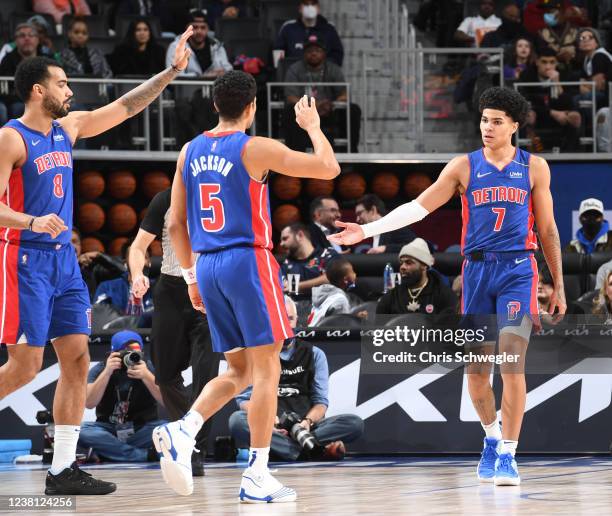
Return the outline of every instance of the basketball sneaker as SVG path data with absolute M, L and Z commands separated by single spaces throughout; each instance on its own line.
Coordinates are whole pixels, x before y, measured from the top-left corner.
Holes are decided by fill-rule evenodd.
M 493 482 L 495 474 L 495 467 L 498 456 L 497 447 L 500 441 L 493 437 L 484 437 L 484 445 L 480 460 L 477 469 L 477 476 L 481 482 Z
M 191 460 L 193 451 L 195 446 L 195 441 L 183 427 L 184 424 L 181 419 L 167 424 L 156 427 L 153 431 L 152 439 L 156 450 L 160 455 L 160 466 L 164 480 L 177 494 L 185 496 L 192 494 L 193 490 L 193 485 L 192 464 Z
M 50 471 L 47 473 L 45 495 L 102 495 L 111 493 L 116 490 L 116 484 L 96 479 L 92 475 L 81 470 L 75 461 L 69 468 L 66 468 L 55 476 Z
M 270 503 L 293 502 L 298 498 L 295 490 L 284 486 L 270 474 L 267 468 L 264 474 L 257 473 L 251 468 L 247 468 L 244 472 L 242 476 L 239 498 L 242 503 Z
M 500 453 L 495 464 L 495 469 L 494 484 L 497 486 L 518 486 L 521 482 L 516 461 L 511 453 Z

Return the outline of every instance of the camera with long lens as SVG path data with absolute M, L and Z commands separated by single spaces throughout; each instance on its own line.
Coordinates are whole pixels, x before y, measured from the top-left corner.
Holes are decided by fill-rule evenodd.
M 279 427 L 287 430 L 292 439 L 296 441 L 300 446 L 303 449 L 307 451 L 311 451 L 319 446 L 319 444 L 311 432 L 300 425 L 301 419 L 297 413 L 293 412 L 284 412 L 279 419 Z
M 122 362 L 122 368 L 126 369 L 134 366 L 138 364 L 144 360 L 144 355 L 142 351 L 126 349 L 121 351 L 119 356 Z

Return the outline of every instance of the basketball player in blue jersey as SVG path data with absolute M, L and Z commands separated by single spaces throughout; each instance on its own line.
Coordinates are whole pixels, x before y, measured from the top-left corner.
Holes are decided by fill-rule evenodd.
M 512 146 L 512 136 L 524 121 L 528 111 L 527 101 L 516 91 L 495 87 L 484 91 L 479 102 L 481 117 L 480 126 L 484 148 L 453 159 L 444 168 L 436 182 L 413 201 L 401 206 L 378 221 L 364 225 L 338 222 L 343 231 L 328 238 L 337 244 L 352 245 L 368 237 L 393 230 L 418 221 L 447 202 L 457 190 L 461 193 L 463 226 L 462 236 L 463 276 L 462 310 L 464 314 L 497 314 L 500 352 L 517 353 L 524 358 L 533 323 L 539 326 L 537 297 L 537 269 L 533 251 L 538 247 L 533 225 L 535 221 L 546 261 L 553 277 L 554 289 L 548 309 L 558 319 L 566 310 L 559 235 L 554 219 L 552 198 L 550 190 L 550 170 L 545 160 Z M 494 394 L 489 381 L 490 368 L 468 369 L 469 392 L 486 434 L 484 447 L 477 471 L 480 480 L 498 485 L 520 485 L 520 479 L 514 458 L 525 408 L 526 390 L 523 363 L 519 369 L 502 368 L 503 392 L 501 407 L 502 427 L 498 422 Z
M 47 475 L 45 493 L 50 495 L 105 494 L 115 491 L 115 484 L 98 480 L 78 468 L 75 461 L 76 448 L 85 405 L 86 383 L 89 366 L 88 339 L 91 329 L 91 312 L 88 292 L 70 242 L 73 211 L 72 148 L 75 141 L 102 133 L 141 111 L 157 97 L 171 80 L 187 66 L 190 52 L 185 43 L 193 31 L 190 27 L 182 36 L 176 50 L 172 66 L 137 87 L 114 102 L 91 112 L 69 112 L 72 94 L 64 71 L 56 61 L 41 57 L 24 60 L 17 69 L 15 77 L 16 91 L 25 104 L 25 114 L 19 119 L 9 121 L 0 131 L 0 298 L 0 342 L 8 346 L 8 360 L 0 369 L 0 400 L 31 381 L 41 368 L 45 344 L 50 339 L 58 358 L 60 373 L 55 394 L 53 412 L 55 424 L 54 453 L 51 467 Z
M 203 423 L 249 385 L 254 386 L 248 413 L 251 441 L 248 466 L 242 477 L 239 499 L 247 503 L 287 502 L 296 500 L 296 491 L 282 485 L 268 471 L 268 456 L 277 408 L 277 392 L 280 373 L 280 351 L 285 340 L 293 336 L 284 305 L 279 266 L 272 253 L 272 230 L 268 198 L 268 171 L 298 177 L 333 179 L 340 171 L 331 146 L 320 129 L 320 121 L 313 99 L 302 98 L 295 106 L 296 122 L 309 134 L 314 150 L 313 154 L 295 152 L 273 139 L 246 136 L 245 132 L 253 123 L 256 110 L 256 83 L 252 76 L 243 72 L 231 71 L 216 79 L 213 88 L 213 100 L 220 119 L 218 126 L 187 143 L 180 152 L 172 189 L 170 235 L 186 281 L 194 308 L 206 311 L 215 352 L 224 352 L 228 370 L 209 382 L 183 419 L 155 428 L 152 441 L 162 456 L 160 460 L 164 479 L 178 494 L 187 495 L 193 492 L 191 456 L 197 434 Z M 192 254 L 198 253 L 197 268 Z

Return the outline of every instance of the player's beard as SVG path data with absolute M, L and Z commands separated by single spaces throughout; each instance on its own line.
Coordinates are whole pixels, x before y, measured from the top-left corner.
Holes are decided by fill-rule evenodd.
M 43 107 L 51 116 L 54 119 L 62 118 L 68 115 L 69 111 L 69 107 L 65 107 L 66 103 L 61 103 L 49 95 L 45 95 L 43 98 Z

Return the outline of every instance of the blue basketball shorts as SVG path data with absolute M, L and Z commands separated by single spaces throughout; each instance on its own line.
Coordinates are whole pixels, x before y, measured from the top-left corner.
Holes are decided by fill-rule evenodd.
M 522 252 L 483 252 L 479 260 L 472 259 L 470 255 L 466 256 L 462 268 L 463 283 L 461 303 L 462 313 L 466 315 L 496 315 L 497 327 L 501 329 L 510 326 L 520 326 L 525 315 L 531 319 L 535 327 L 539 328 L 538 304 L 537 300 L 538 276 L 537 264 L 532 252 L 527 251 Z
M 281 283 L 280 267 L 271 252 L 267 249 L 259 247 L 236 247 L 223 250 L 200 254 L 197 263 L 197 277 L 199 289 L 207 312 L 214 352 L 227 352 L 236 348 L 260 346 L 279 342 L 294 336 L 286 311 Z
M 91 308 L 88 290 L 81 274 L 74 248 L 70 244 L 54 247 L 25 243 L 15 244 L 0 240 L 0 309 L 2 314 L 0 332 L 0 342 L 9 345 L 20 343 L 26 343 L 32 346 L 44 346 L 49 340 L 66 335 L 91 333 Z

